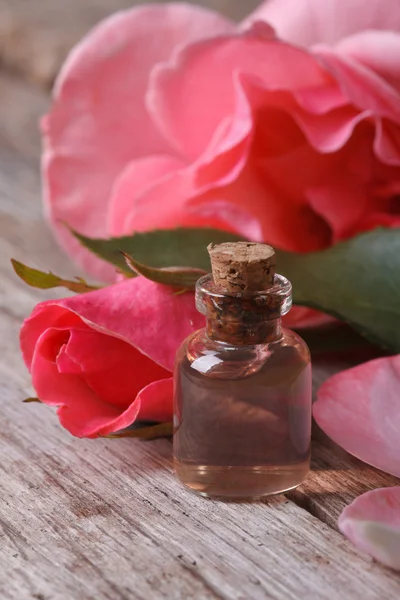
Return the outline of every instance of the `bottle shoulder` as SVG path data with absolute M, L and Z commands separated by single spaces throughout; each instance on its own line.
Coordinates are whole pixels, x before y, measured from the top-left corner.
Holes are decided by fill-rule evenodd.
M 242 352 L 250 351 L 250 353 L 258 346 L 234 346 L 227 343 L 214 340 L 208 337 L 205 327 L 193 333 L 184 340 L 178 351 L 179 354 L 191 354 L 195 356 L 199 356 L 213 352 L 223 353 L 225 352 L 230 353 L 236 349 Z M 282 336 L 277 340 L 265 345 L 276 351 L 282 348 L 292 348 L 309 356 L 309 350 L 307 345 L 300 335 L 290 329 L 282 328 Z
M 208 337 L 205 328 L 190 335 L 183 343 L 178 351 L 176 361 L 178 366 L 183 361 L 187 361 L 197 370 L 203 373 L 226 373 L 237 370 L 240 364 L 241 366 L 239 370 L 242 374 L 259 369 L 263 365 L 269 364 L 272 368 L 278 365 L 307 365 L 310 361 L 310 353 L 307 345 L 297 333 L 287 329 L 282 329 L 282 335 L 277 341 L 266 344 L 251 346 L 233 346 L 226 343 L 213 340 Z
M 282 328 L 283 335 L 279 345 L 283 347 L 285 346 L 290 347 L 297 349 L 299 353 L 303 354 L 309 361 L 310 359 L 310 351 L 307 344 L 301 336 L 297 333 L 290 329 Z

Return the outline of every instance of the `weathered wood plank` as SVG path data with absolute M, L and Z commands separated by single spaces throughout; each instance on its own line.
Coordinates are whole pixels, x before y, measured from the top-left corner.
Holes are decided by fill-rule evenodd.
M 361 494 L 376 488 L 400 485 L 400 479 L 368 466 L 350 455 L 321 434 L 320 440 L 313 441 L 313 448 L 312 471 L 305 483 L 288 496 L 294 501 L 324 522 L 336 529 L 337 525 L 337 520 L 343 508 Z
M 0 98 L 12 101 L 13 121 L 11 125 L 7 110 L 0 113 L 0 353 L 6 359 L 0 362 L 0 454 L 0 565 L 0 597 L 9 600 L 31 598 L 51 600 L 90 599 L 197 599 L 219 598 L 239 600 L 272 598 L 349 599 L 399 598 L 400 577 L 360 555 L 332 526 L 342 505 L 370 485 L 388 481 L 383 473 L 373 480 L 369 474 L 359 483 L 357 473 L 346 473 L 355 464 L 347 456 L 339 457 L 318 446 L 314 457 L 317 470 L 291 500 L 282 497 L 270 502 L 231 504 L 204 500 L 182 490 L 172 474 L 170 442 L 164 440 L 145 444 L 131 440 L 76 440 L 61 428 L 51 410 L 41 405 L 23 405 L 20 400 L 31 392 L 29 378 L 20 358 L 17 337 L 20 322 L 38 300 L 50 295 L 24 286 L 12 273 L 7 259 L 11 254 L 36 266 L 68 273 L 72 268 L 56 248 L 42 220 L 37 166 L 39 148 L 35 122 L 46 106 L 47 97 L 12 78 L 0 78 Z
M 67 3 L 63 0 L 0 0 L 0 60 L 11 69 L 15 70 L 44 85 L 49 85 L 54 78 L 68 50 L 95 24 L 113 12 L 143 3 L 137 0 L 71 0 Z M 259 4 L 258 0 L 197 0 L 196 4 L 211 8 L 238 20 L 247 14 Z
M 7 442 L 1 466 L 2 485 L 3 543 L 0 551 L 5 568 L 0 576 L 1 598 L 16 600 L 35 594 L 53 598 L 294 598 L 338 598 L 338 579 L 350 598 L 396 597 L 399 579 L 354 554 L 341 536 L 289 501 L 251 504 L 225 504 L 203 500 L 181 490 L 171 473 L 170 444 L 166 442 L 143 444 L 128 441 L 94 442 L 71 440 L 58 426 L 42 406 L 34 406 L 27 426 L 27 409 L 7 411 L 8 426 L 1 440 Z M 2 389 L 3 400 L 9 407 L 16 396 Z

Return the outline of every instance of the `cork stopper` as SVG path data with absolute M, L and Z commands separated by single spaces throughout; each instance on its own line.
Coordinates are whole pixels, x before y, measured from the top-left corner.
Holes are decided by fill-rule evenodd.
M 208 249 L 211 261 L 213 278 L 215 285 L 225 292 L 232 293 L 256 292 L 266 290 L 273 287 L 276 262 L 274 249 L 268 245 L 259 243 L 243 242 L 230 242 L 221 244 L 209 244 Z

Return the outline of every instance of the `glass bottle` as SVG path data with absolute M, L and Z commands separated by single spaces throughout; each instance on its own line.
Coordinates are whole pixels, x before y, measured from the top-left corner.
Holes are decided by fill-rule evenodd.
M 214 283 L 213 275 L 206 275 L 196 284 L 196 307 L 207 319 L 205 328 L 189 336 L 181 346 L 177 354 L 175 373 L 174 410 L 174 464 L 176 475 L 186 487 L 204 496 L 235 499 L 254 498 L 285 492 L 300 485 L 309 471 L 311 430 L 311 367 L 308 347 L 297 334 L 282 327 L 281 318 L 291 309 L 292 289 L 290 282 L 281 275 L 272 275 L 273 286 L 260 291 L 227 292 Z

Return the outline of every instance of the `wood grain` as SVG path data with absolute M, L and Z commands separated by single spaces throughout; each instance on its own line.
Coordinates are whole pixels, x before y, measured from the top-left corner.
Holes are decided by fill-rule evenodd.
M 16 71 L 45 86 L 49 86 L 57 73 L 61 64 L 70 48 L 87 33 L 90 28 L 113 12 L 130 8 L 143 2 L 136 0 L 72 0 L 67 1 L 63 0 L 0 0 L 0 60 L 9 68 Z M 197 0 L 196 4 L 216 10 L 238 21 L 259 4 L 258 0 Z
M 353 457 L 322 435 L 319 440 L 313 440 L 312 471 L 304 484 L 289 495 L 292 500 L 325 523 L 336 529 L 338 518 L 344 507 L 361 494 L 376 488 L 400 485 L 400 480 L 377 469 L 372 468 Z
M 400 591 L 400 577 L 358 553 L 335 529 L 336 518 L 343 506 L 360 493 L 379 485 L 394 485 L 394 479 L 359 463 L 333 447 L 318 442 L 314 449 L 314 470 L 307 482 L 288 498 L 281 497 L 269 502 L 245 503 L 223 503 L 199 498 L 183 490 L 172 475 L 171 444 L 167 440 L 145 443 L 132 440 L 77 440 L 61 428 L 53 411 L 42 405 L 22 405 L 21 400 L 32 393 L 29 376 L 20 358 L 17 337 L 20 323 L 36 302 L 51 295 L 25 287 L 12 273 L 8 260 L 11 255 L 34 266 L 70 275 L 72 266 L 57 249 L 43 221 L 40 204 L 38 120 L 49 102 L 45 95 L 17 79 L 0 75 L 0 96 L 4 110 L 0 111 L 0 347 L 0 411 L 0 598 L 6 600 L 47 600 L 214 599 L 251 600 L 266 599 L 353 600 L 398 599 Z M 344 364 L 331 361 L 315 371 L 320 380 Z

